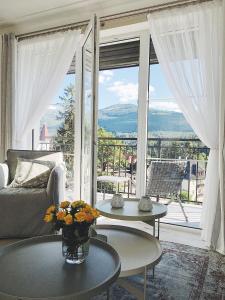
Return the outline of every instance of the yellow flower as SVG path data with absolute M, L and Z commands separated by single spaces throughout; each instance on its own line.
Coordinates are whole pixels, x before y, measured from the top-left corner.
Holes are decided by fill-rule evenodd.
M 69 225 L 73 223 L 73 218 L 71 214 L 68 214 L 68 215 L 64 217 L 64 220 L 67 225 Z
M 95 219 L 99 217 L 100 215 L 99 211 L 96 209 L 92 209 L 92 214 Z
M 53 221 L 53 214 L 46 214 L 44 218 L 44 220 L 47 224 L 48 223 Z
M 64 209 L 69 207 L 70 206 L 70 202 L 68 201 L 63 201 L 62 203 L 61 201 L 60 208 L 63 208 Z
M 55 212 L 56 210 L 56 206 L 55 205 L 51 205 L 46 211 L 46 214 L 50 214 Z
M 57 220 L 62 221 L 63 221 L 65 216 L 66 216 L 66 212 L 62 211 L 60 211 L 56 214 Z
M 77 201 L 72 202 L 71 207 L 74 208 L 81 206 L 84 206 L 85 204 L 85 202 L 81 200 L 77 200 Z

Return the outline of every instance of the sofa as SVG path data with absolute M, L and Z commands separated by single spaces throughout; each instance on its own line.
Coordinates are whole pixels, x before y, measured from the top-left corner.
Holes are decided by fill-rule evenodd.
M 51 224 L 46 224 L 43 220 L 46 209 L 51 205 L 57 205 L 64 199 L 65 178 L 65 169 L 63 161 L 63 155 L 61 152 L 49 151 L 14 150 L 11 149 L 7 151 L 7 161 L 0 164 L 0 238 L 23 238 L 49 234 L 53 233 L 53 228 Z M 47 183 L 47 187 L 43 188 L 35 188 L 11 187 L 10 185 L 15 177 L 18 159 L 38 160 L 54 162 L 54 167 L 51 171 Z

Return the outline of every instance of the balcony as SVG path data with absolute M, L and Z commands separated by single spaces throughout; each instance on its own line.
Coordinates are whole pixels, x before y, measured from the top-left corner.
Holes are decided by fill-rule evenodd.
M 188 224 L 184 219 L 181 211 L 177 203 L 170 204 L 168 208 L 168 215 L 162 220 L 165 222 L 180 225 L 195 227 L 199 227 L 202 203 L 204 200 L 204 186 L 209 149 L 203 145 L 201 141 L 197 139 L 161 138 L 149 138 L 147 144 L 147 169 L 152 160 L 175 161 L 186 161 L 186 168 L 185 177 L 182 183 L 182 187 L 180 194 L 184 207 L 189 219 Z M 129 192 L 131 197 L 135 197 L 136 191 L 136 169 L 137 147 L 137 138 L 103 137 L 99 137 L 98 142 L 98 149 L 97 172 L 98 176 L 104 175 L 125 177 L 129 178 L 131 183 Z M 71 150 L 73 146 L 72 142 L 65 144 L 55 144 L 51 142 L 41 142 L 39 148 L 43 150 L 59 150 L 63 152 L 65 156 L 65 160 L 67 164 L 67 188 L 68 194 L 73 190 L 73 154 Z M 98 182 L 97 187 L 98 195 L 97 200 L 102 200 L 104 190 L 106 197 L 110 198 L 113 193 L 117 192 L 122 193 L 126 198 L 128 195 L 128 189 L 127 184 L 122 183 L 118 184 Z M 168 199 L 160 199 L 161 202 L 166 202 Z

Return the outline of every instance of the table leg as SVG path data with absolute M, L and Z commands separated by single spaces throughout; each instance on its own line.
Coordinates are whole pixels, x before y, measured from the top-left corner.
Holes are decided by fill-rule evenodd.
M 153 231 L 153 235 L 155 238 L 155 228 L 156 222 L 154 218 Z
M 160 219 L 158 219 L 158 233 L 157 237 L 159 240 L 160 232 Z
M 147 290 L 147 267 L 145 267 L 144 276 L 144 300 L 148 299 L 147 298 L 147 294 L 146 296 Z
M 128 182 L 128 197 L 129 199 L 130 191 L 130 180 L 126 181 Z
M 107 300 L 110 300 L 110 286 L 107 290 Z

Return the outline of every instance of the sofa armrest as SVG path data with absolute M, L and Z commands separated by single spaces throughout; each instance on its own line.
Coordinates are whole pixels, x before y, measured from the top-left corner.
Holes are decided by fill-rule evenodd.
M 64 199 L 65 185 L 65 169 L 63 165 L 57 165 L 52 171 L 50 175 L 47 187 L 47 194 L 49 199 L 51 200 L 52 204 L 57 205 Z
M 7 186 L 9 178 L 9 169 L 7 164 L 5 163 L 0 163 L 0 189 L 1 189 Z

